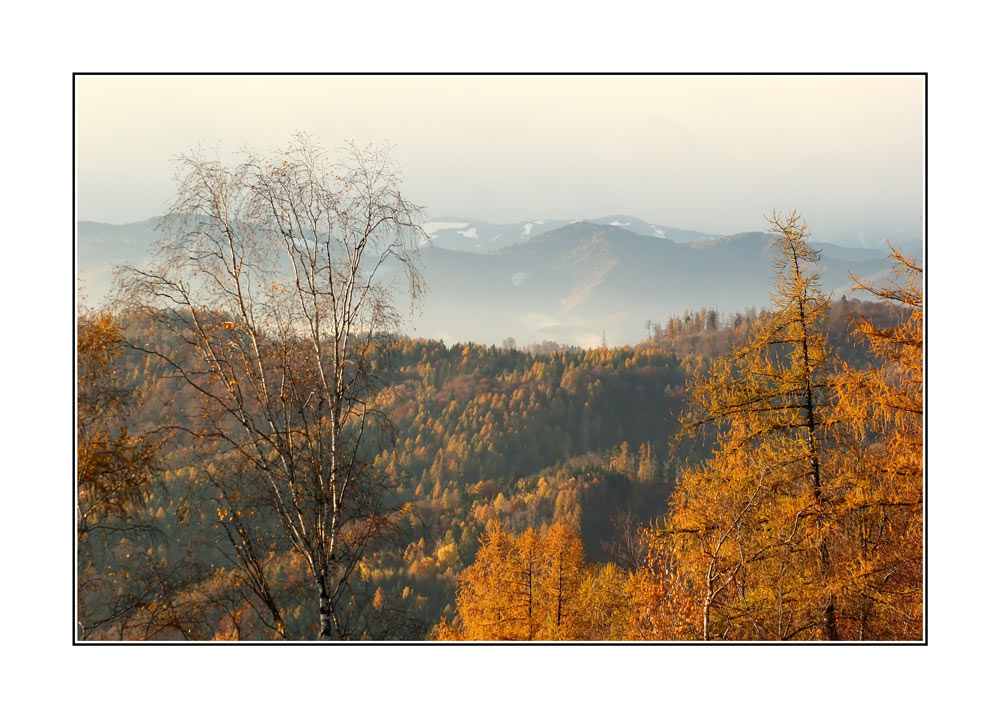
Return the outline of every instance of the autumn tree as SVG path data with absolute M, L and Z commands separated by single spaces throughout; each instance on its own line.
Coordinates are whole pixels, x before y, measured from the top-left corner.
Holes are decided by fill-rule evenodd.
M 80 538 L 98 528 L 111 529 L 110 521 L 128 518 L 134 508 L 144 503 L 152 475 L 156 471 L 158 442 L 155 437 L 130 431 L 126 423 L 134 408 L 133 397 L 117 374 L 116 361 L 122 352 L 123 342 L 121 324 L 108 310 L 82 315 L 77 326 L 77 533 Z
M 542 600 L 542 631 L 536 636 L 541 640 L 578 640 L 586 637 L 586 626 L 581 588 L 586 577 L 583 544 L 577 531 L 564 522 L 557 522 L 548 528 L 541 543 L 541 564 L 538 583 Z
M 490 522 L 480 541 L 480 548 L 473 563 L 460 577 L 456 600 L 458 627 L 438 627 L 438 637 L 447 640 L 573 640 L 586 638 L 587 615 L 584 610 L 582 588 L 587 577 L 582 543 L 576 531 L 562 522 L 556 522 L 542 534 L 531 528 L 512 536 L 495 520 Z
M 511 535 L 494 519 L 489 523 L 480 543 L 475 562 L 461 576 L 456 597 L 456 605 L 461 623 L 459 635 L 462 640 L 535 640 L 544 619 L 540 578 L 542 567 L 542 545 L 538 532 L 531 528 L 517 535 Z
M 846 604 L 841 610 L 851 638 L 862 640 L 919 640 L 923 635 L 923 309 L 922 268 L 912 259 L 893 249 L 891 256 L 895 263 L 892 280 L 879 287 L 855 278 L 856 289 L 903 308 L 903 320 L 891 326 L 879 326 L 870 319 L 855 318 L 854 333 L 869 346 L 875 359 L 871 366 L 860 368 L 843 367 L 834 384 L 838 401 L 832 418 L 842 449 L 837 468 L 846 487 L 839 510 L 843 527 L 837 549 L 837 562 L 844 565 Z
M 146 392 L 131 385 L 125 371 L 129 355 L 124 316 L 109 309 L 81 311 L 77 321 L 77 616 L 78 640 L 144 640 L 168 637 L 203 637 L 208 630 L 204 612 L 192 604 L 184 589 L 204 577 L 203 567 L 186 550 L 169 560 L 160 551 L 165 541 L 163 522 L 150 511 L 151 503 L 164 494 L 162 478 L 166 433 L 158 429 L 143 431 L 141 418 L 151 402 Z
M 507 606 L 509 625 L 515 640 L 535 640 L 538 636 L 539 630 L 544 620 L 544 605 L 541 581 L 543 568 L 542 540 L 536 529 L 530 527 L 513 538 L 512 550 L 508 556 L 507 570 L 509 574 L 510 590 Z
M 618 621 L 618 633 L 612 638 L 636 641 L 670 641 L 702 639 L 704 634 L 704 600 L 702 585 L 703 577 L 684 567 L 671 550 L 677 550 L 683 561 L 682 547 L 676 542 L 665 541 L 662 533 L 650 528 L 644 528 L 637 532 L 638 540 L 644 550 L 640 562 L 627 576 L 619 590 L 622 617 Z
M 114 626 L 154 605 L 163 605 L 163 587 L 175 584 L 180 567 L 167 568 L 146 553 L 154 527 L 139 514 L 149 499 L 151 484 L 160 467 L 161 435 L 134 431 L 129 424 L 138 406 L 135 394 L 124 382 L 118 364 L 124 344 L 121 322 L 110 310 L 83 312 L 77 322 L 76 468 L 77 598 L 77 637 L 82 640 L 111 635 Z
M 162 360 L 175 378 L 201 396 L 202 406 L 180 429 L 204 444 L 205 452 L 223 452 L 232 470 L 217 477 L 219 517 L 232 548 L 229 555 L 238 572 L 266 605 L 268 573 L 259 558 L 286 549 L 301 557 L 314 590 L 319 639 L 356 636 L 350 618 L 361 610 L 354 572 L 366 552 L 392 531 L 394 508 L 388 504 L 384 478 L 372 470 L 372 459 L 391 437 L 391 425 L 376 399 L 385 362 L 386 341 L 400 318 L 393 305 L 400 294 L 416 300 L 422 290 L 415 253 L 420 235 L 419 208 L 401 197 L 399 177 L 386 149 L 349 147 L 335 162 L 308 137 L 298 135 L 287 149 L 267 158 L 250 151 L 236 167 L 200 153 L 183 156 L 178 162 L 177 195 L 164 221 L 164 233 L 153 269 L 131 269 L 126 288 L 131 301 L 178 341 L 174 352 L 139 346 Z M 270 609 L 272 631 L 282 634 L 282 618 Z
M 627 571 L 613 563 L 587 566 L 582 575 L 576 599 L 577 611 L 573 625 L 574 633 L 566 634 L 566 639 L 611 641 L 627 640 L 631 606 L 627 587 L 629 578 Z
M 640 451 L 638 461 L 638 467 L 636 471 L 636 477 L 639 482 L 653 482 L 660 478 L 661 471 L 651 442 L 644 442 L 640 447 Z
M 796 213 L 783 217 L 775 213 L 770 219 L 774 232 L 776 282 L 770 311 L 755 323 L 749 339 L 695 380 L 690 392 L 690 411 L 682 421 L 686 434 L 710 425 L 719 437 L 711 460 L 684 472 L 672 500 L 672 510 L 661 534 L 684 577 L 696 585 L 701 596 L 701 638 L 786 639 L 820 638 L 838 640 L 836 588 L 830 550 L 832 479 L 828 468 L 832 450 L 826 427 L 830 408 L 830 360 L 821 326 L 830 302 L 820 289 L 815 267 L 821 253 L 809 245 L 806 225 Z
M 515 570 L 512 558 L 514 551 L 512 538 L 502 527 L 498 521 L 492 520 L 481 538 L 475 562 L 461 575 L 456 596 L 456 606 L 461 624 L 459 631 L 447 633 L 447 639 L 478 640 L 517 640 L 521 637 L 513 609 L 515 589 Z

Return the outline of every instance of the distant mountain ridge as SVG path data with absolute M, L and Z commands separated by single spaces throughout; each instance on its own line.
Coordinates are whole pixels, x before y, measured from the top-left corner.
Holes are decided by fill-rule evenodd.
M 684 243 L 634 233 L 620 226 L 582 222 L 570 224 L 504 248 L 491 255 L 480 255 L 430 246 L 424 253 L 428 291 L 423 312 L 413 323 L 412 334 L 453 342 L 469 340 L 499 344 L 505 336 L 513 336 L 521 345 L 547 340 L 590 347 L 605 341 L 612 344 L 634 343 L 646 337 L 645 321 L 664 321 L 669 315 L 704 306 L 728 313 L 769 305 L 772 282 L 772 235 L 755 231 L 711 240 Z M 819 269 L 825 289 L 837 296 L 851 292 L 852 276 L 875 277 L 888 270 L 887 251 L 828 247 Z
M 99 303 L 111 288 L 116 266 L 123 265 L 142 266 L 148 262 L 151 248 L 159 235 L 158 227 L 162 218 L 156 217 L 139 222 L 120 225 L 86 221 L 77 221 L 76 270 L 80 290 L 86 302 Z
M 598 225 L 616 226 L 641 235 L 669 239 L 676 242 L 693 242 L 709 240 L 717 236 L 698 231 L 683 229 L 650 223 L 638 218 L 626 215 L 611 215 L 591 220 L 538 219 L 508 224 L 495 224 L 475 219 L 448 216 L 434 218 L 422 224 L 429 237 L 429 243 L 440 248 L 477 253 L 491 253 L 512 245 L 528 241 L 542 234 L 582 221 Z
M 421 310 L 403 328 L 409 335 L 440 339 L 448 343 L 471 341 L 498 345 L 508 336 L 522 346 L 547 340 L 569 345 L 632 344 L 646 338 L 646 320 L 663 322 L 671 315 L 705 306 L 726 313 L 770 305 L 772 236 L 763 232 L 747 232 L 722 237 L 646 223 L 620 214 L 590 222 L 531 221 L 516 225 L 493 225 L 451 218 L 436 219 L 424 224 L 430 239 L 422 246 L 421 259 L 427 290 Z M 119 226 L 88 222 L 78 222 L 78 272 L 90 302 L 98 302 L 111 285 L 113 267 L 118 264 L 144 265 L 157 234 L 158 218 Z M 819 269 L 824 289 L 836 296 L 850 293 L 852 275 L 877 279 L 888 270 L 887 251 L 816 243 L 824 253 Z M 902 250 L 923 260 L 921 243 L 903 243 Z M 469 243 L 486 238 L 491 249 L 470 249 Z

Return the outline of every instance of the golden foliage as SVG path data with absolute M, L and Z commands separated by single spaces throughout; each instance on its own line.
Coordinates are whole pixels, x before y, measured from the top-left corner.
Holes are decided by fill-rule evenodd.
M 836 559 L 843 567 L 843 590 L 847 597 L 843 617 L 850 637 L 862 640 L 920 640 L 923 635 L 923 312 L 922 271 L 913 260 L 892 249 L 896 265 L 892 282 L 879 288 L 856 280 L 857 288 L 901 305 L 907 312 L 902 322 L 884 329 L 864 320 L 855 321 L 854 332 L 869 344 L 877 361 L 874 366 L 861 370 L 844 367 L 834 383 L 837 401 L 833 420 L 843 449 L 836 467 L 844 488 L 838 508 L 842 526 Z
M 700 639 L 702 634 L 700 601 L 692 581 L 682 577 L 676 568 L 676 562 L 667 552 L 668 546 L 665 542 L 657 541 L 655 533 L 646 529 L 646 537 L 649 548 L 643 565 L 629 575 L 624 585 L 624 600 L 627 613 L 621 638 L 625 640 L 652 641 L 694 640 Z
M 461 576 L 456 601 L 459 622 L 456 626 L 439 626 L 437 634 L 443 640 L 506 640 L 527 641 L 550 640 L 581 640 L 591 638 L 589 628 L 597 621 L 588 611 L 594 607 L 584 599 L 594 590 L 588 584 L 589 576 L 584 562 L 583 545 L 576 530 L 558 521 L 542 534 L 530 528 L 515 536 L 505 531 L 495 519 L 488 526 L 475 561 Z
M 825 429 L 830 410 L 829 391 L 830 362 L 821 326 L 830 302 L 820 291 L 814 265 L 820 254 L 808 244 L 806 224 L 795 214 L 771 217 L 776 236 L 774 309 L 752 328 L 748 339 L 696 380 L 691 391 L 691 412 L 683 419 L 686 432 L 711 424 L 720 432 L 712 459 L 684 472 L 670 504 L 672 509 L 661 533 L 683 581 L 695 586 L 700 599 L 700 639 L 763 640 L 836 638 L 836 602 L 829 545 L 830 495 L 828 468 L 832 447 Z
M 719 432 L 711 459 L 682 473 L 668 516 L 652 537 L 647 565 L 630 578 L 633 638 L 769 640 L 919 640 L 922 635 L 922 296 L 916 264 L 893 253 L 905 282 L 877 289 L 859 283 L 859 287 L 911 308 L 902 324 L 887 329 L 859 320 L 854 331 L 869 343 L 879 363 L 869 370 L 851 370 L 827 354 L 822 325 L 829 304 L 811 267 L 820 254 L 808 245 L 805 224 L 795 215 L 772 217 L 778 251 L 773 309 L 753 326 L 747 341 L 719 360 L 693 384 L 686 433 L 711 425 Z
M 77 330 L 77 478 L 78 504 L 77 529 L 81 535 L 112 518 L 125 518 L 136 507 L 145 502 L 148 486 L 153 472 L 157 470 L 157 444 L 147 436 L 133 434 L 126 427 L 131 398 L 116 373 L 115 363 L 122 350 L 122 336 L 120 323 L 109 311 L 81 317 Z

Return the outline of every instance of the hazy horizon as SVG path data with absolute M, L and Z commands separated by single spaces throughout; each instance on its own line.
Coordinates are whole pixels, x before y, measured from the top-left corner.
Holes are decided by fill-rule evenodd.
M 426 217 L 465 216 L 500 224 L 544 218 L 573 220 L 625 213 L 655 223 L 716 234 L 762 229 L 767 210 L 797 208 L 819 239 L 850 237 L 861 243 L 900 233 L 919 235 L 923 205 L 924 167 L 924 85 L 922 76 L 588 76 L 361 76 L 78 76 L 76 99 L 77 218 L 122 225 L 162 214 L 173 193 L 172 159 L 199 146 L 217 148 L 223 160 L 248 145 L 263 152 L 286 144 L 294 131 L 307 131 L 330 150 L 347 142 L 389 142 L 404 174 L 403 188 L 408 198 L 426 208 Z

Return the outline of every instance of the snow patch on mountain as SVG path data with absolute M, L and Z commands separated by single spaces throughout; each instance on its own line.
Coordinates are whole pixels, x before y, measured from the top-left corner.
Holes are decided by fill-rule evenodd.
M 469 226 L 469 222 L 457 222 L 435 221 L 423 223 L 422 228 L 426 235 L 428 240 L 433 241 L 436 237 L 438 231 L 451 229 L 460 230 Z M 423 240 L 420 244 L 427 244 Z M 471 231 L 475 232 L 474 227 Z

